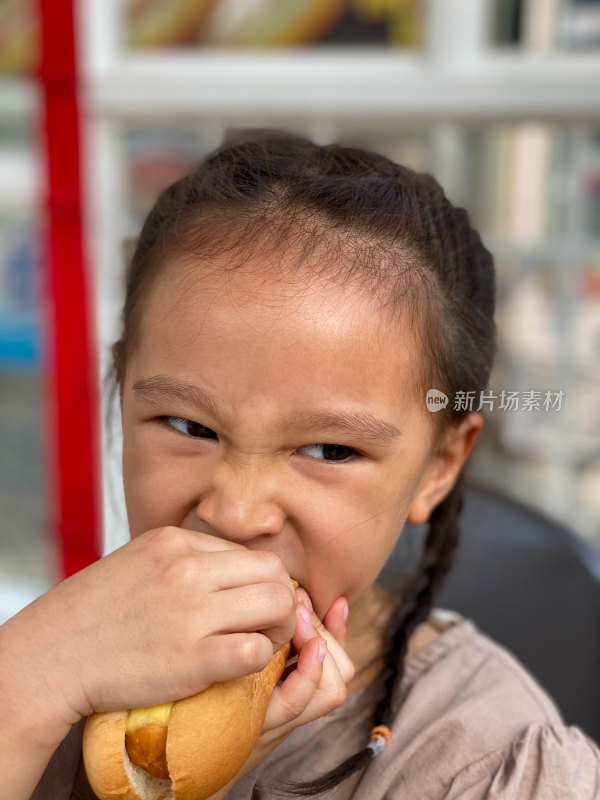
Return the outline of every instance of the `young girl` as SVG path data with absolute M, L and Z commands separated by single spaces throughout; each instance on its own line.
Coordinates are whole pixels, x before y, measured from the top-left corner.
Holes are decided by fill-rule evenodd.
M 203 160 L 196 172 L 164 190 L 145 222 L 129 272 L 121 338 L 112 349 L 123 423 L 123 474 L 131 542 L 50 590 L 2 627 L 0 681 L 4 725 L 0 798 L 93 798 L 80 758 L 83 718 L 95 711 L 153 705 L 195 694 L 211 683 L 260 670 L 289 638 L 300 656 L 273 693 L 258 745 L 241 772 L 214 799 L 238 800 L 300 794 L 367 800 L 591 800 L 600 796 L 600 751 L 579 729 L 565 726 L 554 704 L 515 659 L 464 618 L 431 612 L 457 544 L 463 467 L 482 427 L 482 415 L 448 406 L 435 414 L 426 409 L 427 389 L 481 391 L 487 384 L 495 349 L 493 263 L 463 209 L 453 208 L 436 182 L 368 151 L 331 145 L 322 148 L 299 136 L 261 130 L 240 132 Z M 403 578 L 394 597 L 375 581 L 407 521 L 430 524 L 419 571 Z

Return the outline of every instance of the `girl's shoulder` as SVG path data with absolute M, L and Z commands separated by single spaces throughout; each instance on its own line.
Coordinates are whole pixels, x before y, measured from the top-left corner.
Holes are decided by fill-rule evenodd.
M 437 631 L 436 635 L 406 663 L 401 688 L 406 697 L 402 710 L 403 717 L 411 710 L 411 697 L 424 691 L 437 697 L 444 708 L 469 712 L 471 708 L 481 710 L 481 702 L 490 711 L 495 707 L 505 718 L 509 709 L 514 711 L 512 717 L 515 721 L 523 717 L 541 722 L 562 724 L 563 720 L 555 703 L 521 662 L 507 649 L 481 631 L 473 621 L 456 612 L 435 608 L 428 621 L 429 626 Z
M 547 723 L 532 723 L 511 743 L 495 751 L 490 752 L 471 762 L 453 777 L 443 795 L 443 800 L 559 800 L 598 800 L 600 796 L 600 749 L 578 727 Z M 385 796 L 392 800 L 405 796 L 392 792 Z
M 386 755 L 395 762 L 394 769 L 399 781 L 395 790 L 391 784 L 385 794 L 388 799 L 409 797 L 403 792 L 413 776 L 415 791 L 420 785 L 421 797 L 468 800 L 595 800 L 600 797 L 600 748 L 577 727 L 566 725 L 554 701 L 512 653 L 478 629 L 474 622 L 453 612 L 436 609 L 429 621 L 441 631 L 437 638 L 407 662 L 403 683 L 405 699 L 393 727 L 394 751 Z M 435 787 L 441 783 L 447 787 L 441 794 Z M 422 769 L 426 763 L 435 765 L 434 769 Z
M 406 698 L 393 726 L 394 749 L 382 755 L 391 767 L 390 775 L 395 775 L 381 795 L 392 800 L 411 796 L 406 788 L 411 784 L 421 797 L 468 800 L 594 800 L 600 796 L 600 749 L 577 727 L 566 726 L 554 701 L 512 653 L 478 629 L 474 622 L 454 612 L 435 609 L 429 621 L 439 631 L 438 636 L 407 662 L 402 684 Z
M 424 709 L 431 709 L 431 725 L 439 725 L 450 720 L 459 725 L 482 747 L 490 751 L 515 740 L 529 724 L 564 726 L 563 718 L 554 701 L 521 662 L 507 649 L 481 631 L 473 621 L 457 613 L 443 609 L 434 609 L 428 623 L 439 631 L 436 637 L 406 662 L 400 690 L 404 698 L 397 720 L 403 731 L 420 724 L 424 717 Z M 424 704 L 425 698 L 430 698 L 430 702 Z

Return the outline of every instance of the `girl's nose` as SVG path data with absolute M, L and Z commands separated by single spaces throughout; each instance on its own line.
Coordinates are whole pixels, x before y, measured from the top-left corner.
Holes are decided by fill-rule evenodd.
M 275 496 L 275 472 L 267 466 L 221 464 L 212 474 L 212 480 L 198 503 L 196 510 L 197 516 L 212 528 L 215 534 L 242 544 L 261 535 L 277 535 L 283 528 L 285 516 Z

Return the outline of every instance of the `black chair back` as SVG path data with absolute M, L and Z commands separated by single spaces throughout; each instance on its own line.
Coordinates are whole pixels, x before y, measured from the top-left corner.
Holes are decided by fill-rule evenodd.
M 461 540 L 455 562 L 435 606 L 456 611 L 473 620 L 480 629 L 514 654 L 556 702 L 567 724 L 576 725 L 595 741 L 600 741 L 600 555 L 570 531 L 535 511 L 498 493 L 472 484 L 466 484 L 461 523 Z M 400 570 L 415 563 L 421 550 L 425 527 L 407 524 L 393 554 L 380 574 L 380 582 L 392 591 Z

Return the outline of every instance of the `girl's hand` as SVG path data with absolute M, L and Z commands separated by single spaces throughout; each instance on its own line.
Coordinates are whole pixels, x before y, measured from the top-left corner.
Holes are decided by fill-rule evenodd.
M 263 669 L 274 653 L 293 637 L 296 619 L 294 587 L 279 557 L 205 534 L 173 527 L 151 529 L 78 573 L 61 582 L 6 623 L 2 638 L 4 659 L 18 675 L 18 683 L 27 697 L 69 725 L 93 712 L 154 705 L 195 694 L 215 681 L 234 678 Z M 310 655 L 303 658 L 305 671 L 310 665 Z
M 343 648 L 346 631 L 345 619 L 348 602 L 342 597 L 337 598 L 328 611 L 322 623 L 314 612 L 307 593 L 299 588 L 296 592 L 298 602 L 297 606 L 296 629 L 292 642 L 299 654 L 297 666 L 275 689 L 271 698 L 260 737 L 252 753 L 242 769 L 221 791 L 209 800 L 221 800 L 241 778 L 257 765 L 296 728 L 326 714 L 343 703 L 347 695 L 346 687 L 355 675 L 354 665 Z
M 342 704 L 347 696 L 346 687 L 355 674 L 354 665 L 343 648 L 346 632 L 344 615 L 347 605 L 345 598 L 339 598 L 332 604 L 322 623 L 314 612 L 309 596 L 305 590 L 297 589 L 296 628 L 292 642 L 299 654 L 297 667 L 275 688 L 268 709 L 262 734 L 272 733 L 268 738 L 282 740 L 295 728 L 322 716 Z

